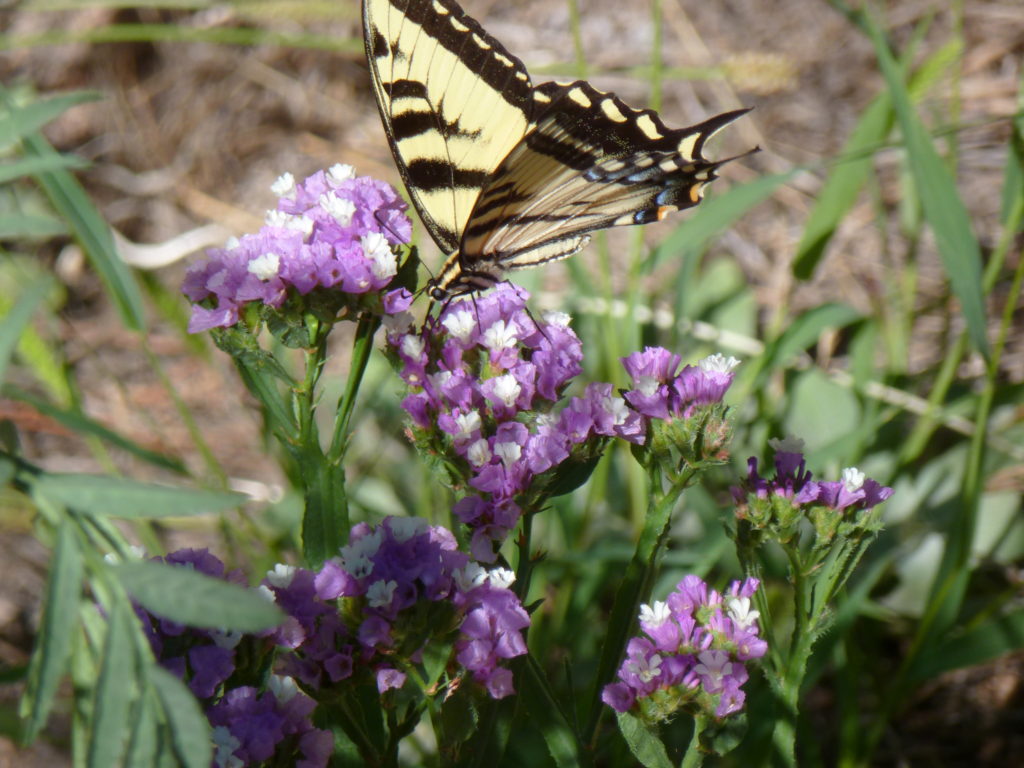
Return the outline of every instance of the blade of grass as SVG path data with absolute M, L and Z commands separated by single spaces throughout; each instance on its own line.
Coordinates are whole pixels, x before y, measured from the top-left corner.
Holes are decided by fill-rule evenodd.
M 45 240 L 68 234 L 68 229 L 60 219 L 51 216 L 31 214 L 0 215 L 0 239 L 11 240 Z
M 10 97 L 3 99 L 6 114 L 0 115 L 0 147 L 11 147 L 18 141 L 31 135 L 44 125 L 53 120 L 72 106 L 90 101 L 95 101 L 101 98 L 99 94 L 81 91 L 77 91 L 36 101 L 23 106 L 16 104 Z
M 159 698 L 170 729 L 174 750 L 184 768 L 209 768 L 212 758 L 212 743 L 209 723 L 192 694 L 182 681 L 169 672 L 155 664 L 148 667 L 147 674 Z
M 132 651 L 132 639 L 129 618 L 131 610 L 122 597 L 116 600 L 111 608 L 103 654 L 103 660 L 94 694 L 93 725 L 87 764 L 91 768 L 106 768 L 119 765 L 129 733 L 129 709 L 136 689 L 135 664 L 125 663 Z
M 972 229 L 969 215 L 956 189 L 955 183 L 913 107 L 894 58 L 875 19 L 869 14 L 864 14 L 864 19 L 891 96 L 908 155 L 908 159 L 926 219 L 934 234 L 937 246 L 954 293 L 959 300 L 973 346 L 987 359 L 989 350 L 985 332 L 985 313 L 981 282 L 981 254 L 979 245 Z
M 7 368 L 23 331 L 26 327 L 36 309 L 45 299 L 53 284 L 53 280 L 48 276 L 42 276 L 35 279 L 27 285 L 17 302 L 5 316 L 0 324 L 0 384 L 5 380 Z
M 35 490 L 53 501 L 89 514 L 125 519 L 144 519 L 214 513 L 237 507 L 246 500 L 242 494 L 169 487 L 138 482 L 110 476 L 78 474 L 44 474 L 35 481 Z
M 7 183 L 15 179 L 60 169 L 75 170 L 87 167 L 88 163 L 83 159 L 69 155 L 56 154 L 48 157 L 21 158 L 13 162 L 0 163 L 0 184 Z
M 83 575 L 83 561 L 73 524 L 65 517 L 58 527 L 47 587 L 44 613 L 30 665 L 27 691 L 21 703 L 21 714 L 24 719 L 22 739 L 26 744 L 32 742 L 45 724 L 53 705 L 60 681 L 68 669 L 73 641 L 77 635 L 78 603 L 81 594 Z

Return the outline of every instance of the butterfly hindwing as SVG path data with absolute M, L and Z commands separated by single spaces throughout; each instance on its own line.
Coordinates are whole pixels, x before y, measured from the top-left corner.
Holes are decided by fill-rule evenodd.
M 537 87 L 535 99 L 544 106 L 530 131 L 497 168 L 480 195 L 461 242 L 462 263 L 493 262 L 505 269 L 516 269 L 571 255 L 584 245 L 586 233 L 615 226 L 649 223 L 671 212 L 697 204 L 718 163 L 708 161 L 700 155 L 705 141 L 715 132 L 745 111 L 730 113 L 689 128 L 669 130 L 652 110 L 633 110 L 613 94 L 600 92 L 584 81 L 567 85 L 547 83 Z

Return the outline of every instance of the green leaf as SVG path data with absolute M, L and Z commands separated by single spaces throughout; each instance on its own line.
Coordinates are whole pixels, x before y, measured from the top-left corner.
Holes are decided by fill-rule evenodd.
M 257 632 L 279 625 L 284 618 L 277 606 L 269 602 L 260 592 L 209 576 L 191 569 L 154 562 L 124 562 L 112 568 L 127 591 L 144 607 L 155 615 L 193 627 L 248 632 Z
M 790 400 L 784 422 L 785 433 L 805 439 L 808 453 L 820 450 L 838 437 L 855 432 L 862 424 L 861 409 L 857 398 L 850 390 L 835 383 L 819 370 L 813 368 L 797 375 L 788 392 Z
M 148 670 L 148 675 L 158 695 L 169 725 L 174 750 L 182 764 L 187 768 L 209 768 L 212 758 L 211 730 L 207 719 L 201 710 L 196 700 L 184 683 L 174 675 L 154 664 Z
M 125 761 L 125 766 L 149 766 L 155 764 L 158 746 L 155 690 L 146 690 L 140 699 L 132 709 L 131 737 Z
M 109 228 L 93 205 L 85 191 L 72 174 L 64 169 L 35 174 L 36 179 L 46 193 L 57 212 L 67 223 L 94 268 L 102 279 L 125 327 L 133 331 L 141 331 L 145 326 L 142 297 L 131 271 L 116 251 Z M 51 158 L 58 155 L 42 136 L 36 134 L 24 137 L 23 146 L 26 155 L 36 158 Z
M 764 366 L 769 369 L 779 366 L 783 366 L 795 355 L 814 345 L 826 330 L 842 328 L 861 319 L 861 315 L 853 308 L 844 304 L 832 303 L 818 306 L 796 317 L 786 330 L 771 346 L 765 353 Z
M 91 737 L 87 765 L 91 768 L 104 768 L 119 765 L 129 731 L 129 709 L 137 690 L 136 665 L 125 661 L 131 658 L 133 650 L 132 633 L 129 617 L 133 615 L 130 607 L 123 598 L 115 600 L 111 609 L 99 678 L 95 690 Z
M 0 215 L 0 238 L 14 240 L 46 240 L 51 238 L 68 234 L 68 229 L 60 219 L 52 216 L 28 214 L 18 214 L 16 215 Z
M 82 589 L 83 573 L 82 557 L 72 523 L 64 518 L 59 526 L 48 580 L 43 617 L 30 665 L 27 691 L 22 701 L 21 714 L 25 719 L 24 742 L 33 741 L 46 721 L 53 705 L 58 686 L 68 667 L 73 639 L 77 636 L 78 604 Z
M 633 755 L 646 768 L 674 768 L 673 762 L 669 758 L 663 743 L 652 727 L 630 712 L 617 713 L 619 729 Z
M 711 722 L 700 734 L 699 740 L 702 749 L 712 754 L 724 755 L 736 748 L 746 734 L 748 725 L 746 715 L 741 713 L 733 715 L 720 722 Z
M 901 127 L 910 167 L 926 218 L 932 231 L 953 291 L 961 305 L 961 311 L 967 322 L 968 333 L 975 348 L 987 357 L 986 323 L 981 280 L 981 254 L 979 245 L 972 229 L 969 215 L 957 191 L 954 181 L 942 159 L 935 150 L 930 136 L 914 110 L 897 65 L 877 24 L 869 13 L 864 18 Z
M 7 367 L 23 331 L 28 324 L 37 307 L 43 302 L 53 285 L 53 279 L 48 276 L 43 276 L 33 280 L 25 286 L 16 303 L 0 324 L 0 384 L 5 380 Z
M 1019 112 L 1011 122 L 1011 133 L 1008 145 L 1008 154 L 1001 198 L 1000 221 L 1007 222 L 1018 200 L 1024 198 L 1024 112 Z M 1024 73 L 1022 73 L 1018 96 L 1018 108 L 1024 111 Z
M 94 436 L 117 447 L 150 464 L 184 475 L 187 471 L 183 464 L 178 460 L 145 448 L 97 423 L 77 410 L 67 410 L 50 404 L 24 391 L 9 386 L 4 388 L 4 395 L 28 403 L 42 414 L 83 436 Z
M 80 474 L 44 474 L 35 481 L 35 490 L 50 499 L 76 510 L 102 516 L 131 519 L 148 519 L 175 516 L 187 516 L 217 512 L 241 506 L 246 496 L 237 493 L 178 488 L 142 483 L 117 477 Z
M 1006 654 L 1024 649 L 1024 609 L 1018 609 L 1005 615 L 1001 615 L 979 624 L 961 635 L 948 638 L 915 666 L 914 676 L 917 681 L 925 681 L 945 672 L 985 663 Z
M 4 114 L 0 114 L 0 148 L 11 147 L 15 142 L 28 136 L 73 106 L 86 102 L 99 100 L 100 94 L 79 91 L 64 94 L 33 102 L 24 106 L 14 105 L 9 96 L 4 101 L 5 109 Z
M 543 487 L 544 496 L 552 498 L 570 493 L 580 487 L 589 479 L 600 460 L 601 454 L 585 461 L 566 461 L 557 466 L 552 474 Z
M 763 177 L 749 183 L 729 189 L 726 193 L 706 200 L 692 217 L 683 221 L 651 254 L 644 269 L 652 269 L 667 259 L 677 257 L 680 252 L 700 252 L 710 240 L 729 228 L 751 209 L 770 197 L 777 188 L 795 175 L 799 168 L 783 173 Z
M 54 155 L 47 157 L 20 158 L 12 162 L 0 163 L 0 185 L 23 177 L 61 169 L 74 170 L 88 167 L 88 163 L 80 158 L 70 155 Z

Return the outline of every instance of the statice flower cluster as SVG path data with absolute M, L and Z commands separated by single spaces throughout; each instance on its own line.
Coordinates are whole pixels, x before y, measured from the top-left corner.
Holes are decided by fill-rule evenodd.
M 407 205 L 388 183 L 371 178 L 356 176 L 351 166 L 338 164 L 326 171 L 317 172 L 297 185 L 291 174 L 284 174 L 272 187 L 279 198 L 276 209 L 268 212 L 264 226 L 256 233 L 233 239 L 223 248 L 209 250 L 206 260 L 190 267 L 182 290 L 194 304 L 189 326 L 190 333 L 237 324 L 243 307 L 251 301 L 279 309 L 290 295 L 304 296 L 318 288 L 357 295 L 380 291 L 389 285 L 399 270 L 393 246 L 409 242 L 412 224 L 405 214 Z
M 253 636 L 185 626 L 151 614 L 140 607 L 135 607 L 154 654 L 160 664 L 183 680 L 199 701 L 212 727 L 216 752 L 214 764 L 217 768 L 238 768 L 263 764 L 294 765 L 304 768 L 325 768 L 333 748 L 332 733 L 314 727 L 310 719 L 316 702 L 298 691 L 293 680 L 271 676 L 269 689 L 263 692 L 251 686 L 236 683 L 238 677 L 252 678 L 253 669 L 240 669 L 242 657 L 250 663 L 259 656 L 263 641 Z M 182 549 L 152 560 L 175 566 L 192 569 L 211 577 L 247 587 L 245 576 L 238 570 L 227 572 L 223 563 L 205 549 Z
M 665 601 L 641 606 L 640 626 L 644 634 L 631 639 L 627 646 L 627 655 L 618 672 L 618 681 L 603 688 L 602 701 L 619 712 L 634 710 L 648 722 L 661 722 L 683 708 L 692 714 L 705 713 L 724 718 L 742 709 L 745 699 L 742 687 L 749 677 L 744 662 L 763 657 L 768 646 L 759 635 L 759 612 L 751 609 L 751 599 L 760 584 L 756 578 L 733 582 L 724 596 L 711 588 L 697 576 L 685 576 Z
M 208 712 L 215 747 L 214 768 L 240 768 L 264 764 L 293 765 L 297 768 L 325 768 L 333 751 L 334 739 L 331 731 L 313 728 L 310 718 L 317 704 L 311 698 L 300 692 L 293 678 L 270 676 L 268 690 L 262 692 L 251 686 L 243 686 L 229 690 Z
M 626 401 L 641 414 L 653 419 L 689 418 L 698 406 L 721 402 L 734 377 L 733 369 L 740 363 L 737 359 L 717 354 L 706 357 L 696 365 L 687 365 L 680 370 L 681 357 L 661 347 L 646 347 L 643 351 L 634 353 L 621 360 L 634 386 L 624 394 Z
M 774 529 L 785 537 L 785 532 L 806 516 L 813 524 L 817 536 L 816 546 L 827 545 L 837 533 L 849 533 L 858 528 L 872 528 L 876 523 L 865 514 L 892 495 L 893 489 L 882 485 L 854 467 L 844 469 L 838 481 L 815 481 L 806 466 L 803 443 L 799 439 L 787 438 L 783 440 L 774 439 L 768 442 L 775 449 L 774 464 L 774 477 L 761 477 L 756 457 L 749 458 L 747 479 L 741 485 L 731 489 L 737 504 L 736 517 L 750 535 L 756 530 Z
M 542 493 L 541 475 L 551 478 L 566 459 L 582 462 L 596 454 L 608 437 L 617 436 L 636 443 L 644 441 L 645 423 L 608 384 L 591 383 L 580 397 L 573 397 L 561 407 L 562 392 L 581 370 L 582 346 L 564 313 L 546 313 L 538 325 L 525 310 L 527 292 L 503 282 L 487 295 L 449 303 L 423 334 L 414 331 L 409 317 L 387 321 L 388 340 L 401 375 L 411 391 L 402 404 L 412 419 L 414 440 L 426 453 L 441 456 L 447 461 L 455 487 L 473 489 L 455 506 L 455 515 L 473 530 L 471 552 L 478 561 L 494 562 L 495 549 L 515 526 L 531 493 Z
M 280 666 L 316 696 L 318 690 L 329 696 L 336 685 L 361 681 L 371 674 L 380 694 L 403 687 L 428 644 L 453 643 L 453 660 L 497 700 L 514 692 L 512 674 L 502 663 L 527 652 L 522 633 L 530 621 L 517 596 L 509 588 L 515 576 L 505 569 L 484 570 L 458 549 L 454 536 L 444 527 L 431 527 L 422 519 L 388 517 L 376 529 L 362 523 L 353 527 L 348 544 L 318 572 L 281 565 L 269 573 L 262 587 L 290 618 L 271 635 L 277 644 L 291 651 L 279 656 Z

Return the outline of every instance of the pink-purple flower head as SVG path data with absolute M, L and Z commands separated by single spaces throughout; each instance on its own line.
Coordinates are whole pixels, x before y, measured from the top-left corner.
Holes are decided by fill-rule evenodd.
M 695 576 L 686 576 L 665 601 L 641 606 L 640 625 L 644 635 L 631 639 L 627 646 L 627 656 L 618 673 L 618 681 L 603 688 L 602 700 L 617 711 L 624 712 L 634 708 L 650 722 L 666 719 L 679 709 L 712 712 L 722 719 L 742 708 L 745 695 L 742 688 L 749 676 L 743 662 L 764 656 L 768 645 L 759 637 L 758 612 L 751 608 L 751 598 L 760 583 L 755 579 L 734 582 L 723 596 Z
M 839 481 L 813 481 L 811 472 L 807 470 L 802 441 L 793 437 L 782 440 L 773 439 L 768 442 L 775 450 L 773 477 L 764 477 L 759 473 L 757 458 L 748 458 L 748 473 L 744 484 L 732 489 L 734 498 L 740 503 L 740 514 L 752 513 L 758 520 L 770 514 L 772 509 L 784 509 L 819 508 L 827 511 L 855 513 L 871 509 L 892 495 L 894 489 L 883 486 L 854 467 L 844 469 Z
M 374 528 L 362 523 L 353 528 L 348 545 L 318 572 L 282 567 L 268 574 L 264 587 L 290 618 L 274 635 L 277 644 L 291 650 L 283 659 L 284 669 L 313 691 L 355 678 L 362 673 L 372 674 L 380 693 L 405 686 L 408 670 L 428 643 L 454 638 L 454 660 L 496 699 L 513 692 L 511 674 L 501 663 L 526 651 L 521 633 L 530 620 L 510 586 L 513 576 L 502 569 L 486 572 L 458 550 L 453 534 L 443 527 L 431 527 L 422 519 L 390 517 Z
M 698 406 L 720 403 L 734 377 L 733 369 L 740 363 L 735 358 L 714 354 L 703 359 L 696 365 L 688 365 L 679 370 L 681 358 L 663 348 L 648 347 L 621 360 L 634 385 L 625 395 L 625 399 L 632 407 L 645 416 L 656 419 L 689 418 Z
M 604 438 L 618 436 L 637 443 L 644 440 L 643 420 L 606 384 L 590 384 L 582 397 L 573 397 L 559 410 L 564 389 L 581 370 L 582 346 L 563 313 L 546 313 L 539 326 L 525 310 L 528 293 L 504 282 L 482 297 L 450 302 L 423 334 L 412 332 L 411 326 L 386 322 L 392 354 L 411 393 L 402 402 L 412 421 L 416 440 L 449 459 L 459 474 L 452 484 L 470 487 L 478 493 L 463 499 L 455 506 L 455 514 L 474 531 L 471 551 L 476 559 L 488 562 L 495 560 L 494 546 L 504 540 L 519 518 L 521 499 L 533 489 L 536 478 L 555 469 L 572 456 L 579 457 Z
M 388 183 L 371 178 L 355 176 L 351 166 L 336 165 L 327 171 L 320 171 L 296 185 L 292 175 L 284 174 L 272 187 L 279 198 L 277 208 L 269 212 L 264 226 L 256 233 L 232 240 L 226 247 L 208 251 L 206 260 L 191 267 L 185 279 L 182 290 L 194 304 L 189 332 L 232 326 L 238 322 L 241 309 L 251 301 L 279 309 L 292 293 L 304 296 L 319 288 L 355 295 L 381 291 L 390 284 L 399 269 L 393 247 L 408 242 L 411 235 L 411 222 L 405 214 L 407 206 Z

